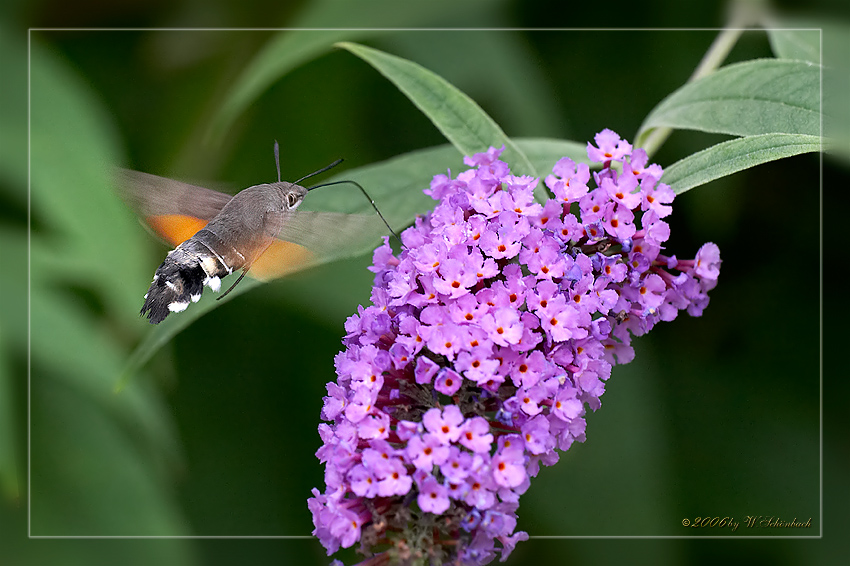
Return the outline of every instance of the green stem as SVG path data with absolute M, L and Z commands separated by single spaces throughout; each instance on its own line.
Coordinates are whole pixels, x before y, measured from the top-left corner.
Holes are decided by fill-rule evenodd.
M 687 82 L 692 82 L 709 74 L 720 67 L 744 30 L 734 25 L 738 22 L 732 21 L 729 26 L 718 35 Z M 652 130 L 641 145 L 650 156 L 656 152 L 672 132 L 672 128 L 663 127 Z

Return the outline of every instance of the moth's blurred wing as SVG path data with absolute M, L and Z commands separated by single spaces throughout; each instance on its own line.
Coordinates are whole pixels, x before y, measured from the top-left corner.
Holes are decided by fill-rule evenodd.
M 305 211 L 279 213 L 281 226 L 279 235 L 251 266 L 251 275 L 265 281 L 316 265 L 365 253 L 373 249 L 380 244 L 380 238 L 386 234 L 386 228 L 376 215 L 352 214 Z
M 221 211 L 225 204 L 231 200 L 231 195 L 157 176 L 132 170 L 118 169 L 116 175 L 116 185 L 122 198 L 140 217 L 151 230 L 171 245 L 176 246 L 189 238 L 202 228 Z

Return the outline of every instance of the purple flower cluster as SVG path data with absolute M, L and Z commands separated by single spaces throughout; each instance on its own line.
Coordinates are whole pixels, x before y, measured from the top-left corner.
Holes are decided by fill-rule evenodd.
M 427 557 L 464 564 L 486 564 L 500 552 L 503 561 L 526 533 L 516 532 L 518 500 L 542 465 L 553 465 L 574 441 L 585 441 L 585 408 L 597 409 L 613 364 L 632 361 L 631 337 L 647 333 L 658 320 L 673 320 L 682 308 L 699 317 L 718 278 L 720 260 L 717 245 L 705 244 L 691 261 L 660 253 L 671 231 L 663 219 L 670 214 L 674 192 L 660 181 L 662 169 L 612 131 L 604 129 L 587 148 L 590 161 L 603 163 L 599 173 L 563 157 L 544 182 L 555 197 L 540 205 L 532 196 L 539 179 L 512 175 L 496 148 L 464 160 L 471 168 L 454 178 L 438 174 L 425 192 L 440 203 L 402 234 L 403 249 L 396 258 L 387 242 L 374 252 L 372 304 L 346 321 L 345 349 L 334 358 L 339 380 L 328 384 L 321 423 L 319 430 L 323 443 L 316 456 L 325 464 L 326 492 L 314 491 L 309 503 L 317 535 L 330 554 L 359 540 L 361 552 L 370 556 L 379 551 L 382 562 L 409 563 Z

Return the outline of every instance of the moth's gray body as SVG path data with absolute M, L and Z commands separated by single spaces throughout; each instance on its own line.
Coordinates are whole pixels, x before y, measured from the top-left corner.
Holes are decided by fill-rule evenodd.
M 287 182 L 251 186 L 235 195 L 213 219 L 187 242 L 194 240 L 206 247 L 223 265 L 228 274 L 251 264 L 256 257 L 262 253 L 275 237 L 279 234 L 288 212 L 297 209 L 307 192 L 306 188 Z M 208 273 L 211 277 L 218 274 Z
M 306 188 L 287 182 L 251 186 L 229 200 L 213 219 L 203 228 L 168 254 L 155 273 L 140 314 L 147 315 L 152 324 L 157 324 L 166 318 L 170 312 L 179 312 L 186 309 L 190 303 L 199 301 L 204 285 L 219 291 L 221 278 L 239 269 L 245 273 L 279 233 L 288 215 L 299 206 L 307 192 Z

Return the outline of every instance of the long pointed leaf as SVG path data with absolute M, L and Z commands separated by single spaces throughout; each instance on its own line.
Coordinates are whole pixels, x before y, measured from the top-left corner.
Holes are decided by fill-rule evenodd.
M 649 130 L 659 127 L 666 127 L 745 136 L 773 133 L 820 135 L 820 66 L 805 62 L 769 59 L 762 59 L 727 66 L 710 75 L 685 85 L 663 100 L 648 116 L 641 127 L 636 144 L 641 146 Z
M 763 163 L 808 152 L 821 151 L 821 142 L 819 137 L 799 134 L 766 134 L 735 139 L 718 144 L 683 159 L 666 168 L 662 180 L 669 185 L 678 194 L 711 181 Z
M 436 74 L 413 62 L 367 47 L 343 41 L 336 46 L 346 49 L 371 65 L 393 83 L 425 114 L 447 139 L 464 155 L 470 155 L 487 150 L 491 146 L 497 147 L 506 146 L 501 158 L 510 165 L 515 174 L 536 175 L 535 168 L 522 151 L 480 107 L 468 96 Z

